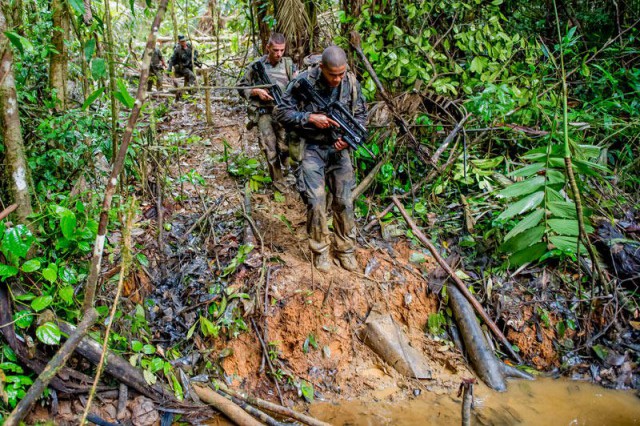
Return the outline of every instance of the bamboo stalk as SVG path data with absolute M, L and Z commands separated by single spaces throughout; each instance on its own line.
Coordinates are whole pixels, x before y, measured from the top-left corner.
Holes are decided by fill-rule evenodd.
M 455 273 L 439 253 L 436 248 L 415 223 L 406 210 L 398 198 L 394 196 L 391 198 L 418 240 L 427 247 L 440 266 L 446 271 L 457 287 L 471 304 L 487 325 L 502 344 L 505 349 L 515 361 L 522 363 L 520 356 L 514 351 L 509 342 L 504 335 L 486 313 L 478 301 L 474 298 L 460 278 Z
M 66 363 L 78 345 L 99 317 L 98 313 L 95 309 L 91 308 L 85 314 L 83 319 L 76 329 L 71 333 L 66 341 L 46 366 L 24 396 L 4 422 L 4 426 L 17 426 L 20 422 L 29 412 L 36 401 L 40 396 L 51 380 L 55 377 L 57 373 Z

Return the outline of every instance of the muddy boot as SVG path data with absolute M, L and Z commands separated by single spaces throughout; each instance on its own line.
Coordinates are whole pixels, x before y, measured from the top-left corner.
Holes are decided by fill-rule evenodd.
M 354 254 L 352 253 L 342 253 L 337 256 L 340 263 L 340 264 L 344 269 L 352 272 L 358 270 L 358 265 Z
M 314 265 L 317 270 L 321 272 L 325 272 L 325 273 L 329 271 L 331 266 L 329 260 L 329 253 L 325 251 L 325 252 L 318 254 L 314 254 Z

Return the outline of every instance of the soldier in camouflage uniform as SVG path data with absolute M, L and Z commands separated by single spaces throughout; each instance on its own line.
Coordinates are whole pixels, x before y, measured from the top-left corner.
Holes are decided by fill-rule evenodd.
M 150 66 L 150 73 L 147 86 L 147 91 L 150 92 L 155 80 L 157 90 L 159 91 L 162 89 L 163 75 L 163 71 L 166 67 L 166 63 L 160 49 L 157 46 L 152 54 Z
M 259 143 L 265 155 L 271 179 L 278 190 L 284 190 L 283 179 L 288 172 L 289 163 L 288 159 L 289 155 L 283 127 L 272 118 L 272 112 L 275 105 L 268 89 L 258 88 L 239 90 L 240 95 L 249 100 L 248 114 L 251 126 L 257 125 L 259 130 Z M 267 54 L 256 60 L 262 62 L 271 82 L 277 84 L 284 92 L 288 84 L 293 78 L 295 74 L 295 68 L 291 58 L 283 56 L 286 46 L 286 39 L 281 33 L 272 33 L 266 48 Z M 247 68 L 238 86 L 254 86 L 255 78 L 251 63 Z
M 351 271 L 359 269 L 355 258 L 355 239 L 356 235 L 352 196 L 352 189 L 355 184 L 354 174 L 347 144 L 340 138 L 336 140 L 330 128 L 338 127 L 338 123 L 318 111 L 318 106 L 308 102 L 301 94 L 297 82 L 302 79 L 307 79 L 313 88 L 328 101 L 339 100 L 364 127 L 366 122 L 367 112 L 359 84 L 352 73 L 347 72 L 346 52 L 336 46 L 332 46 L 324 50 L 320 64 L 300 74 L 289 86 L 283 97 L 283 105 L 277 108 L 274 114 L 277 120 L 289 130 L 295 131 L 303 142 L 302 157 L 297 176 L 298 188 L 307 207 L 307 226 L 310 248 L 314 255 L 314 265 L 319 270 L 325 272 L 330 268 L 329 256 L 330 238 L 326 214 L 327 185 L 332 195 L 333 226 L 335 241 L 335 252 L 342 267 Z
M 196 77 L 193 71 L 193 65 L 200 67 L 202 66 L 198 58 L 198 54 L 197 50 L 193 50 L 191 44 L 187 43 L 186 39 L 182 34 L 178 38 L 179 41 L 175 48 L 169 63 L 168 71 L 171 72 L 172 68 L 175 68 L 175 77 L 184 77 L 185 81 L 184 86 L 190 86 L 194 85 L 196 81 Z

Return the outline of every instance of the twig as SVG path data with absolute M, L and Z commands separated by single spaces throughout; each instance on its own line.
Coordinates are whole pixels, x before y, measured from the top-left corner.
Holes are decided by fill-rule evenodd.
M 258 398 L 250 396 L 229 388 L 225 384 L 216 381 L 214 384 L 228 394 L 245 401 L 255 406 L 299 421 L 312 426 L 329 426 L 329 424 L 316 419 L 283 406 Z
M 180 239 L 183 243 L 186 239 L 195 229 L 201 223 L 208 218 L 209 215 L 221 204 L 225 197 L 220 197 L 217 201 L 212 204 L 205 212 L 185 233 Z
M 125 383 L 120 383 L 118 395 L 118 402 L 116 418 L 120 420 L 124 419 L 126 415 L 126 408 L 128 400 L 128 387 Z
M 10 214 L 17 209 L 18 205 L 16 204 L 12 204 L 2 211 L 0 213 L 0 220 L 2 220 L 4 219 Z
M 457 396 L 459 397 L 462 395 L 463 400 L 462 403 L 462 412 L 461 414 L 462 420 L 461 424 L 464 426 L 471 426 L 471 410 L 473 407 L 473 386 L 477 381 L 473 378 L 469 379 L 462 379 Z
M 398 198 L 394 196 L 391 198 L 418 240 L 427 247 L 440 266 L 445 270 L 465 297 L 471 304 L 486 324 L 502 344 L 511 357 L 519 363 L 523 362 L 519 355 L 514 351 L 509 342 L 504 335 L 486 313 L 480 304 L 469 291 L 461 280 L 442 257 L 436 248 L 431 242 L 417 226 L 404 207 Z
M 266 360 L 271 372 L 272 378 L 274 381 L 279 397 L 281 404 L 284 405 L 284 401 L 277 379 L 275 375 L 275 370 L 270 360 L 269 355 L 268 349 L 253 318 L 252 317 L 251 321 L 254 328 L 256 332 L 256 334 L 263 349 Z
M 83 306 L 83 311 L 88 311 L 94 304 L 95 295 L 98 281 L 109 219 L 109 213 L 119 177 L 123 169 L 125 160 L 134 129 L 143 106 L 152 53 L 155 47 L 158 30 L 169 0 L 161 0 L 158 5 L 158 9 L 148 37 L 145 49 L 142 69 L 135 103 L 130 115 L 117 155 L 113 164 L 105 192 L 101 210 L 99 224 L 93 251 L 89 275 L 87 281 Z
M 90 327 L 96 322 L 99 317 L 98 313 L 95 309 L 91 308 L 85 315 L 82 321 L 55 355 L 40 374 L 36 380 L 31 386 L 25 395 L 6 419 L 3 425 L 10 426 L 17 426 L 24 417 L 26 416 L 49 383 L 56 375 L 59 369 L 64 366 L 81 340 L 87 333 Z
M 202 401 L 211 405 L 219 411 L 226 415 L 230 419 L 238 426 L 262 426 L 262 424 L 256 420 L 250 415 L 237 405 L 223 397 L 207 386 L 205 386 L 198 384 L 193 384 L 194 391 Z
M 384 158 L 379 161 L 362 181 L 358 185 L 352 192 L 352 200 L 356 200 L 361 194 L 365 192 L 374 181 L 377 174 L 383 165 L 384 165 L 388 159 Z

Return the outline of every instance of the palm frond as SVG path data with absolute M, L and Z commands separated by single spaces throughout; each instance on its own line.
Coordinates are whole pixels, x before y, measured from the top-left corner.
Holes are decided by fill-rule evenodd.
M 289 39 L 299 38 L 310 33 L 310 20 L 306 10 L 305 5 L 303 0 L 277 0 L 277 12 L 276 17 L 279 30 Z

